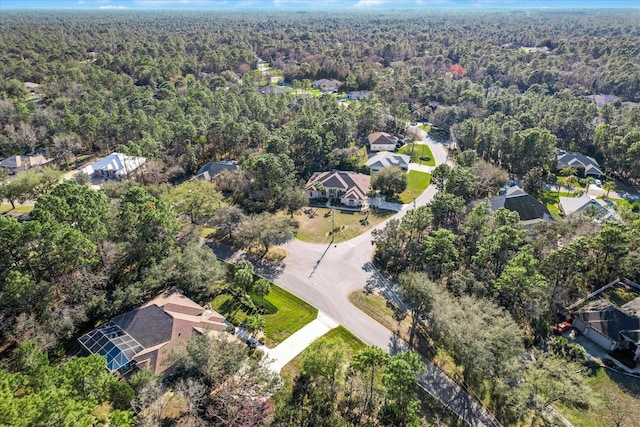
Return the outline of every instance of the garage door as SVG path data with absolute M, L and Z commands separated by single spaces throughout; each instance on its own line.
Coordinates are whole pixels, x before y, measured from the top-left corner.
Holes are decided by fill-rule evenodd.
M 597 331 L 589 327 L 585 331 L 585 335 L 591 340 L 600 346 L 607 350 L 611 350 L 615 347 L 616 343 L 608 337 L 603 335 Z

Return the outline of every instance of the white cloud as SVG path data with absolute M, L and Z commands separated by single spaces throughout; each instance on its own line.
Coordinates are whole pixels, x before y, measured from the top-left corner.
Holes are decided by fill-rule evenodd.
M 378 6 L 383 4 L 387 2 L 386 0 L 359 0 L 355 5 L 355 7 L 363 7 Z
M 199 7 L 210 5 L 213 3 L 218 4 L 225 4 L 228 2 L 226 0 L 213 2 L 210 0 L 135 0 L 135 3 L 142 6 L 153 6 L 157 7 L 176 6 L 184 5 L 195 6 L 201 6 Z
M 127 7 L 123 5 L 102 5 L 104 6 L 99 6 L 99 9 L 108 10 L 118 10 L 127 9 Z
M 85 4 L 85 0 L 79 0 L 78 3 L 80 5 L 81 5 Z

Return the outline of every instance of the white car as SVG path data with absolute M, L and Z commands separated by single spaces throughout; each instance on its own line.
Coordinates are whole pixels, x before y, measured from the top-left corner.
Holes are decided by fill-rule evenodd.
M 595 179 L 594 182 L 595 185 L 599 187 L 603 184 L 602 183 L 600 179 Z

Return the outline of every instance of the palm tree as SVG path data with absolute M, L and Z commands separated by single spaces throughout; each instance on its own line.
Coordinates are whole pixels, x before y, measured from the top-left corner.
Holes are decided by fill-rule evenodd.
M 608 199 L 610 191 L 615 189 L 615 182 L 613 181 L 607 181 L 602 184 L 602 188 L 603 188 L 607 191 L 606 196 Z
M 245 293 L 248 293 L 251 289 L 254 282 L 254 269 L 253 265 L 248 261 L 244 260 L 237 263 L 234 274 L 234 280 L 235 284 L 239 286 L 243 289 Z
M 264 297 L 270 293 L 270 282 L 264 278 L 260 278 L 255 282 L 254 286 L 254 290 L 255 294 L 261 297 L 261 305 L 264 310 Z
M 247 330 L 251 335 L 253 337 L 255 337 L 255 334 L 263 330 L 264 332 L 266 323 L 264 318 L 260 314 L 255 314 L 248 317 L 245 322 Z

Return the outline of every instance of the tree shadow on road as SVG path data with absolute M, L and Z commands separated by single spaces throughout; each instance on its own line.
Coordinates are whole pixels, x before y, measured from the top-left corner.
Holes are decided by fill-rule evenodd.
M 361 269 L 371 274 L 367 280 L 365 286 L 365 290 L 368 292 L 375 292 L 383 297 L 395 307 L 402 311 L 406 311 L 407 309 L 402 299 L 401 293 L 397 285 L 383 276 L 375 267 L 371 262 L 366 262 Z

